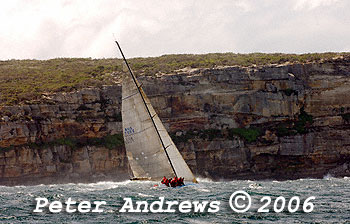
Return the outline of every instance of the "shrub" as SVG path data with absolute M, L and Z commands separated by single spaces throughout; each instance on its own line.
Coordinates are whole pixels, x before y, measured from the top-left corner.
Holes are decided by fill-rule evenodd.
M 350 122 L 350 113 L 344 113 L 346 114 L 341 114 L 342 119 L 346 121 L 346 122 Z
M 190 131 L 185 131 L 187 132 L 179 136 L 176 135 L 176 132 L 171 133 L 169 134 L 174 143 L 187 142 L 188 140 L 196 137 L 199 136 L 200 133 L 196 130 L 188 130 Z
M 285 95 L 290 96 L 293 94 L 296 95 L 298 95 L 298 92 L 297 91 L 290 88 L 286 88 L 288 89 L 281 90 Z
M 285 127 L 284 125 L 279 125 L 276 130 L 276 135 L 279 137 L 281 137 L 294 135 L 298 132 L 294 129 Z
M 54 146 L 64 145 L 74 149 L 86 146 L 102 146 L 111 149 L 118 147 L 123 146 L 124 142 L 123 137 L 124 136 L 120 133 L 112 135 L 107 135 L 101 138 L 95 138 L 79 139 L 68 137 L 57 139 L 50 142 L 37 142 L 24 144 L 24 146 L 27 146 L 35 149 L 46 148 Z M 0 146 L 0 151 L 6 151 L 14 148 L 14 146 L 8 146 L 10 147 L 2 148 Z
M 114 135 L 108 135 L 102 138 L 104 139 L 103 144 L 106 148 L 111 149 L 112 149 L 116 147 L 121 146 L 125 143 L 124 142 L 122 134 L 116 134 Z
M 77 146 L 77 141 L 76 139 L 68 138 L 60 138 L 62 139 L 58 139 L 53 142 L 54 145 L 65 145 L 73 149 L 75 149 Z
M 210 141 L 214 140 L 213 139 L 222 137 L 222 135 L 221 130 L 217 129 L 205 129 L 207 130 L 202 130 L 199 135 L 200 137 L 200 138 L 209 140 Z
M 234 128 L 228 130 L 229 138 L 232 139 L 233 139 L 233 136 L 238 136 L 242 138 L 249 143 L 255 142 L 257 139 L 261 134 L 261 133 L 260 129 L 256 128 Z
M 103 146 L 109 149 L 112 149 L 123 145 L 124 143 L 123 136 L 120 132 L 119 134 L 109 135 L 107 135 L 101 138 L 89 138 L 84 142 L 81 143 L 82 146 L 86 145 L 97 146 Z
M 303 106 L 300 110 L 300 114 L 298 115 L 298 119 L 295 124 L 294 127 L 295 130 L 300 134 L 304 134 L 308 132 L 307 127 L 313 123 L 313 116 L 308 114 L 304 111 L 304 107 Z

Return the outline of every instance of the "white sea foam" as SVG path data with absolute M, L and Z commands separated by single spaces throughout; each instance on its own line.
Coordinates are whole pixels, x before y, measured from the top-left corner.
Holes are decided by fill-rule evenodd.
M 260 184 L 254 183 L 253 183 L 249 185 L 249 188 L 254 189 L 262 189 L 263 188 Z
M 327 174 L 322 178 L 326 180 L 327 180 L 335 178 L 330 174 L 329 173 Z
M 195 190 L 203 192 L 212 192 L 210 190 L 205 188 L 199 187 L 200 188 L 195 188 Z
M 198 177 L 197 179 L 197 177 L 195 178 L 199 181 L 197 182 L 214 182 L 212 179 L 208 178 L 204 178 Z
M 73 190 L 77 192 L 82 192 L 97 191 L 101 191 L 111 189 L 115 189 L 120 187 L 125 186 L 131 183 L 130 179 L 126 181 L 120 182 L 105 181 L 94 183 L 87 183 L 69 184 L 69 187 Z
M 138 193 L 139 196 L 144 197 L 152 197 L 152 195 L 145 194 L 141 193 Z
M 103 185 L 101 186 L 110 185 L 126 185 L 132 182 L 133 181 L 127 180 L 125 181 L 120 182 L 108 181 L 103 181 L 94 183 L 82 184 L 77 184 L 80 185 L 95 186 L 99 186 Z
M 186 222 L 190 223 L 199 224 L 210 224 L 214 222 L 200 220 L 186 219 Z

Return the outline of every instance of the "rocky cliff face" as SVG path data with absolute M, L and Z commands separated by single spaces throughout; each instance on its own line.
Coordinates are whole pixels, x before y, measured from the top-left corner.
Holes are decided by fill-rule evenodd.
M 185 70 L 172 74 L 159 74 L 153 77 L 139 77 L 144 89 L 188 164 L 196 175 L 218 179 L 248 178 L 261 179 L 267 178 L 280 179 L 307 177 L 322 177 L 328 173 L 338 176 L 350 175 L 350 102 L 348 95 L 350 88 L 350 58 L 340 58 L 318 63 L 273 65 L 262 67 L 231 67 Z M 120 84 L 99 89 L 86 89 L 76 92 L 43 96 L 43 100 L 36 105 L 1 107 L 0 141 L 0 184 L 13 184 L 24 182 L 90 181 L 115 178 L 119 179 L 128 177 L 127 161 L 121 138 L 120 96 L 121 92 Z
M 14 106 L 1 108 L 0 139 L 0 184 L 37 183 L 70 182 L 92 181 L 113 179 L 128 178 L 127 160 L 121 134 L 120 95 L 121 88 L 117 86 L 108 86 L 101 89 L 86 89 L 69 94 L 62 93 L 49 96 L 44 96 L 40 104 L 34 105 Z

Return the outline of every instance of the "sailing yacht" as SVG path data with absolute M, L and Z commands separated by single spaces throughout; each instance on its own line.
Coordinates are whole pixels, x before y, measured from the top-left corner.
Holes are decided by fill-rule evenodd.
M 124 55 L 118 42 L 116 41 L 118 47 L 129 70 L 129 75 L 125 76 L 122 83 L 122 118 L 123 134 L 127 156 L 133 176 L 132 180 L 152 180 L 159 181 L 164 177 L 184 177 L 185 182 L 191 182 L 198 183 L 192 172 L 184 160 L 168 133 L 136 78 L 131 69 Z

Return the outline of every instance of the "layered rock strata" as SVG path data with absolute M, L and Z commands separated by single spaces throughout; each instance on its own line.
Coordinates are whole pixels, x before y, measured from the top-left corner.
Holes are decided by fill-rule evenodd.
M 309 177 L 322 177 L 327 174 L 338 176 L 350 176 L 350 78 L 350 58 L 339 58 L 333 60 L 316 63 L 272 65 L 256 67 L 223 67 L 182 70 L 172 74 L 158 74 L 152 77 L 139 77 L 145 91 L 188 164 L 196 175 L 216 179 L 289 179 Z M 121 119 L 120 115 L 121 91 L 120 84 L 99 89 L 86 89 L 71 93 L 60 93 L 44 96 L 40 104 L 5 107 L 1 107 L 0 141 L 0 184 L 17 184 L 23 182 L 91 181 L 109 179 L 120 179 L 128 177 L 128 166 L 123 145 L 120 141 L 121 133 Z

